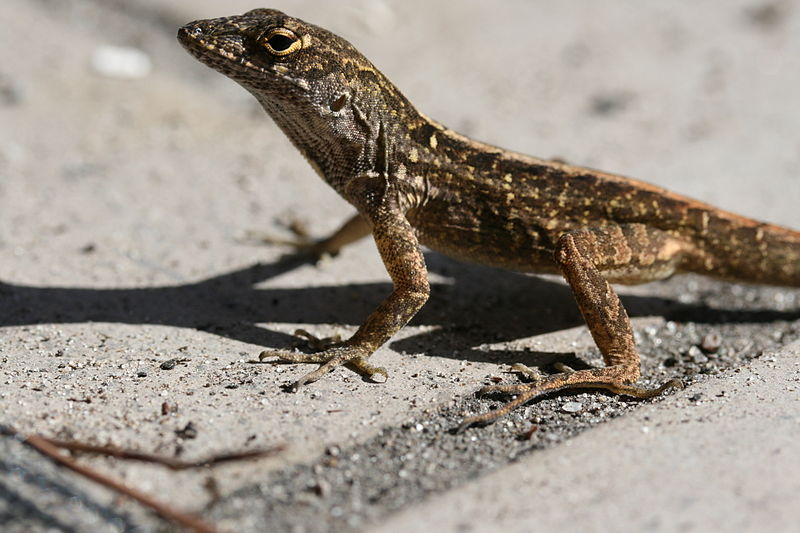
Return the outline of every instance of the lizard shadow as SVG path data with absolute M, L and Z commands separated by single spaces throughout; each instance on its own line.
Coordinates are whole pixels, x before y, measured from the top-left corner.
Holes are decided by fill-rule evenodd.
M 268 348 L 284 348 L 298 344 L 295 336 L 266 327 L 261 323 L 340 324 L 359 325 L 392 289 L 388 282 L 297 288 L 279 288 L 259 285 L 304 264 L 299 258 L 289 258 L 272 263 L 259 263 L 193 283 L 147 288 L 119 288 L 111 289 L 26 286 L 0 282 L 0 326 L 102 322 L 160 325 L 194 329 Z M 425 256 L 435 280 L 432 284 L 432 294 L 428 303 L 413 320 L 412 324 L 438 326 L 434 330 L 391 342 L 390 346 L 398 351 L 479 361 L 509 361 L 509 354 L 475 349 L 481 344 L 510 340 L 557 331 L 583 324 L 569 288 L 558 281 L 457 262 L 433 252 Z M 800 319 L 800 311 L 788 312 L 769 310 L 721 310 L 703 306 L 688 306 L 669 298 L 624 296 L 622 301 L 631 316 L 665 316 L 674 320 L 684 316 L 700 322 L 767 322 Z M 536 365 L 555 354 L 526 352 L 513 361 Z
M 576 369 L 589 368 L 587 364 L 573 353 L 559 353 L 528 350 L 504 350 L 477 348 L 482 345 L 497 343 L 560 331 L 585 324 L 576 304 L 571 290 L 561 278 L 556 276 L 533 276 L 458 262 L 438 254 L 426 255 L 429 270 L 455 279 L 454 284 L 433 286 L 431 298 L 412 323 L 441 325 L 441 329 L 391 342 L 390 346 L 397 351 L 456 358 L 461 360 L 503 363 L 519 363 L 545 368 L 559 361 Z M 621 294 L 622 303 L 631 318 L 655 316 L 671 321 L 716 325 L 746 323 L 756 324 L 800 320 L 800 309 L 787 311 L 764 308 L 753 308 L 752 304 L 734 308 L 722 308 L 703 303 L 684 304 L 675 296 L 688 292 L 688 277 L 678 276 L 660 283 L 656 292 L 670 296 L 644 296 Z M 730 288 L 732 284 L 716 281 L 707 282 Z

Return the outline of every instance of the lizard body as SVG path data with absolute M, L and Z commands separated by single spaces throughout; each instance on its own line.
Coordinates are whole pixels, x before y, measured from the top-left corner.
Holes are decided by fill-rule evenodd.
M 334 252 L 371 232 L 395 288 L 351 338 L 315 354 L 264 352 L 285 361 L 320 363 L 320 367 L 297 381 L 296 387 L 315 380 L 345 362 L 369 377 L 387 373 L 367 363 L 368 357 L 412 318 L 429 297 L 429 286 L 420 244 L 459 259 L 521 271 L 564 275 L 607 365 L 603 368 L 566 372 L 521 385 L 495 385 L 482 390 L 518 394 L 515 399 L 498 410 L 466 419 L 462 427 L 490 421 L 541 394 L 566 388 L 594 387 L 638 397 L 650 397 L 680 383 L 673 380 L 652 391 L 631 385 L 639 378 L 639 361 L 628 316 L 609 282 L 633 284 L 662 279 L 684 271 L 736 281 L 800 287 L 800 232 L 742 217 L 640 181 L 516 153 L 466 138 L 419 113 L 391 82 L 347 41 L 321 28 L 270 9 L 258 9 L 239 16 L 192 22 L 179 30 L 178 39 L 199 60 L 236 81 L 253 94 L 320 176 L 358 210 L 335 234 L 315 245 L 316 252 Z

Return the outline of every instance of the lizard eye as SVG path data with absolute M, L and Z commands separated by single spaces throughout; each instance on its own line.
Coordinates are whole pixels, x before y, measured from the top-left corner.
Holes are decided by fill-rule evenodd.
M 272 54 L 280 57 L 288 55 L 296 51 L 302 47 L 302 41 L 290 30 L 283 28 L 278 28 L 269 32 L 262 40 L 262 45 Z

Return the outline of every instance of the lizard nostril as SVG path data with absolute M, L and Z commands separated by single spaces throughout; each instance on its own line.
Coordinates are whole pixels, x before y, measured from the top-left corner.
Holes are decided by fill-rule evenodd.
M 191 37 L 197 37 L 201 36 L 204 32 L 201 26 L 193 24 L 189 24 L 184 26 L 180 28 L 179 33 L 186 36 Z
M 196 38 L 200 36 L 203 32 L 199 27 L 195 26 L 187 26 L 189 25 L 181 27 L 178 31 L 178 37 L 182 39 L 192 38 Z

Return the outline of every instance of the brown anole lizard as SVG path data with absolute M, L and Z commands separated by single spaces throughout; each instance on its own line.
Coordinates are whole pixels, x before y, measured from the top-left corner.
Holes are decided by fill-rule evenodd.
M 800 232 L 748 219 L 633 179 L 515 153 L 466 138 L 421 114 L 380 71 L 348 42 L 326 30 L 271 9 L 255 9 L 244 15 L 192 22 L 179 30 L 178 40 L 197 59 L 234 80 L 250 91 L 322 178 L 358 210 L 334 235 L 315 244 L 315 253 L 335 253 L 344 246 L 371 233 L 393 283 L 393 291 L 350 338 L 310 355 L 274 350 L 263 353 L 286 362 L 321 364 L 294 384 L 296 388 L 316 380 L 345 362 L 370 378 L 387 372 L 368 363 L 368 357 L 408 322 L 429 298 L 429 284 L 421 245 L 462 260 L 525 272 L 562 274 L 573 291 L 577 304 L 605 361 L 605 367 L 559 373 L 522 385 L 495 385 L 481 389 L 517 395 L 498 410 L 467 418 L 460 428 L 489 422 L 542 394 L 567 388 L 597 388 L 644 399 L 681 384 L 675 379 L 653 390 L 635 386 L 641 370 L 630 321 L 611 283 L 634 284 L 663 279 L 680 272 L 693 272 L 733 281 L 800 287 Z

